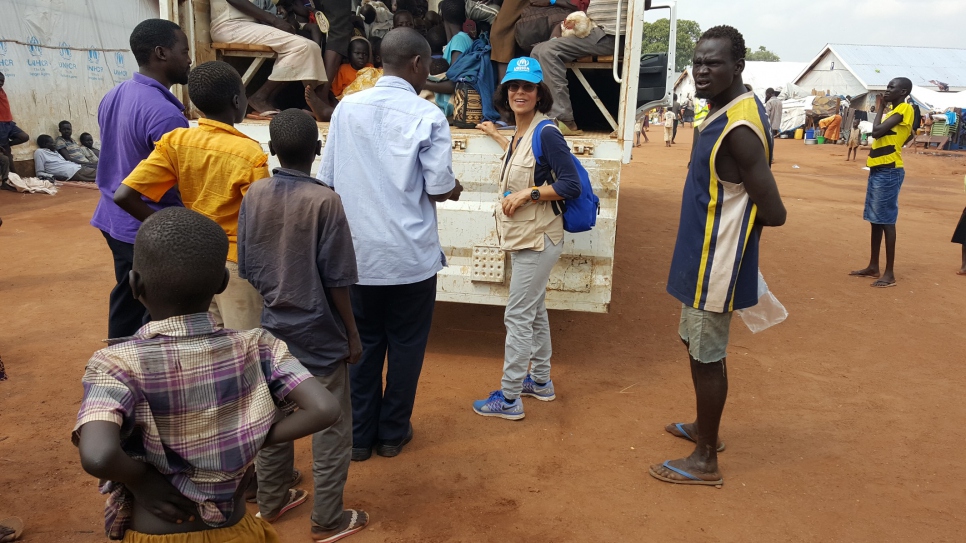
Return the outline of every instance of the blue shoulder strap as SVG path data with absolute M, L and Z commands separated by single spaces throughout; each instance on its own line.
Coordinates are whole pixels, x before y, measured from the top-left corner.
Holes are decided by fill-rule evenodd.
M 536 128 L 533 133 L 531 145 L 534 156 L 538 163 L 543 158 L 542 150 L 542 131 L 549 126 L 553 126 L 555 124 L 552 120 L 548 119 L 547 120 L 541 121 Z

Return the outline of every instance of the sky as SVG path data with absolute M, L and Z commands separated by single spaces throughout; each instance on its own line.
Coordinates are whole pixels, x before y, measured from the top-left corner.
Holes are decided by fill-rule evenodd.
M 754 50 L 763 45 L 780 56 L 783 61 L 811 61 L 827 43 L 882 45 L 899 45 L 964 48 L 963 22 L 966 18 L 966 0 L 854 0 L 827 2 L 817 2 L 813 0 L 677 0 L 678 18 L 696 20 L 703 30 L 721 24 L 729 24 L 743 33 L 747 46 Z M 647 20 L 667 17 L 667 9 L 655 11 Z M 663 0 L 654 0 L 659 5 Z

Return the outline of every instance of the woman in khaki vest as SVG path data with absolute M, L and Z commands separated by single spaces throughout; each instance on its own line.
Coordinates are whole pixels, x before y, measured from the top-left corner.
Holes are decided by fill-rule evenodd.
M 508 303 L 505 312 L 506 339 L 504 369 L 501 389 L 492 392 L 487 399 L 473 402 L 474 411 L 481 415 L 516 420 L 525 418 L 520 396 L 529 396 L 546 402 L 555 399 L 554 387 L 550 379 L 551 337 L 545 299 L 550 272 L 563 251 L 562 201 L 580 196 L 580 180 L 568 145 L 561 133 L 552 122 L 542 124 L 553 103 L 551 94 L 543 79 L 541 66 L 534 58 L 522 57 L 512 60 L 494 98 L 495 105 L 507 119 L 514 118 L 516 130 L 509 142 L 489 121 L 478 126 L 504 148 L 500 184 L 501 200 L 495 212 L 498 223 L 502 249 L 511 254 L 511 274 Z M 543 155 L 537 160 L 531 148 L 537 125 Z

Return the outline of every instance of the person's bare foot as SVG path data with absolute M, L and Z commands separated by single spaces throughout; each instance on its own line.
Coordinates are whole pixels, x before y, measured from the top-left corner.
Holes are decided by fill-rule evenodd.
M 331 118 L 334 108 L 317 95 L 318 94 L 310 87 L 306 85 L 304 93 L 305 99 L 307 104 L 318 122 L 328 122 Z
M 962 267 L 957 273 L 957 275 L 964 276 L 966 276 L 966 267 Z M 0 220 L 0 225 L 2 225 L 2 220 Z
M 880 273 L 878 267 L 870 266 L 864 269 L 851 271 L 849 274 L 850 276 L 876 278 L 880 277 Z
M 691 457 L 668 461 L 650 466 L 649 472 L 652 477 L 665 482 L 679 484 L 719 486 L 723 485 L 723 480 L 718 469 L 716 461 L 712 463 L 701 461 Z

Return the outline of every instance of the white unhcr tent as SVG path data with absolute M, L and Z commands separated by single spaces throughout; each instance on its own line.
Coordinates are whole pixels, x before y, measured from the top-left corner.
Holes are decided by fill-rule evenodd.
M 96 115 L 101 98 L 118 83 L 131 78 L 137 70 L 137 65 L 129 49 L 129 40 L 132 29 L 143 19 L 159 17 L 158 0 L 2 0 L 0 23 L 0 70 L 6 77 L 4 89 L 8 95 L 15 123 L 31 136 L 31 144 L 13 147 L 15 160 L 25 160 L 31 157 L 36 137 L 43 133 L 56 137 L 58 123 L 64 119 L 72 122 L 76 139 L 82 131 L 99 137 Z

